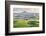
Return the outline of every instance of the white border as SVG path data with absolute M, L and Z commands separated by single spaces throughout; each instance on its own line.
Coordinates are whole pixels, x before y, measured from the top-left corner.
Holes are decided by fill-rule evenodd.
M 28 6 L 24 5 L 10 5 L 10 32 L 19 32 L 30 31 L 38 31 L 42 30 L 42 6 L 32 6 L 28 5 L 30 6 L 26 5 Z M 35 27 L 29 28 L 31 27 L 27 28 L 13 28 L 13 8 L 39 8 L 39 11 L 40 15 L 39 15 L 40 17 L 39 22 L 40 20 L 39 27 Z

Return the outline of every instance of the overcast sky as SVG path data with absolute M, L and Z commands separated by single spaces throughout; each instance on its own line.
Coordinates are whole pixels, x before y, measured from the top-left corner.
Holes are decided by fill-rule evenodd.
M 38 13 L 39 12 L 39 8 L 15 8 L 13 9 L 14 13 L 21 13 L 25 11 L 29 13 Z

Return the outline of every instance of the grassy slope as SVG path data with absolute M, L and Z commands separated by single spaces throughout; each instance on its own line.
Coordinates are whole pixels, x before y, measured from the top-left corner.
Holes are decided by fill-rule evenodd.
M 39 25 L 39 23 L 35 22 L 37 21 L 25 20 L 18 20 L 14 21 L 14 27 L 18 28 L 16 27 L 20 28 L 19 27 L 23 28 L 22 27 L 24 28 L 25 27 L 38 27 Z M 30 21 L 30 23 L 28 22 Z M 33 23 L 32 24 L 32 22 L 33 22 Z

